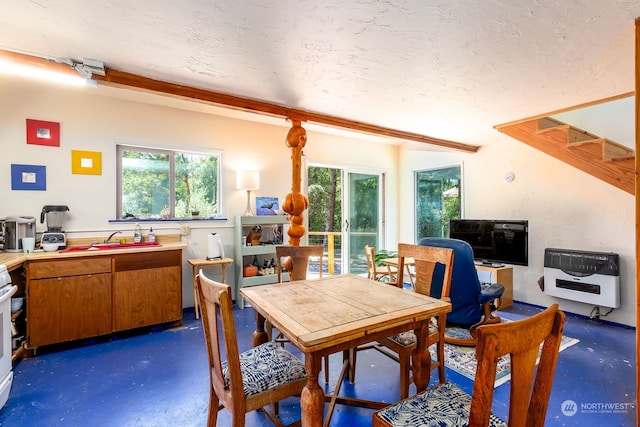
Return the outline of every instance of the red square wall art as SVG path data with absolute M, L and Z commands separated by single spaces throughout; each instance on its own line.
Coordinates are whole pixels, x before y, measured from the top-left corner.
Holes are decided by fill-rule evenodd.
M 27 144 L 31 144 L 48 146 L 59 147 L 60 145 L 60 124 L 56 122 L 51 122 L 38 120 L 26 119 L 26 128 Z

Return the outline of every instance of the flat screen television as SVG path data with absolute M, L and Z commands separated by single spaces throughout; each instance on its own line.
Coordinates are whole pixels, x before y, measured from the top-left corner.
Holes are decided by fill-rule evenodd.
M 528 265 L 528 220 L 485 220 L 463 219 L 451 219 L 450 224 L 450 238 L 462 240 L 470 244 L 474 253 L 474 260 L 481 263 L 495 265 L 499 264 Z

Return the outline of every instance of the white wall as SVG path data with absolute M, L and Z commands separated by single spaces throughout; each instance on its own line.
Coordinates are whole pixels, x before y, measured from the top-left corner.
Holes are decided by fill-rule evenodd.
M 431 152 L 423 151 L 408 144 L 402 147 L 400 155 L 401 173 L 399 178 L 401 206 L 413 206 L 413 173 L 417 170 L 458 163 L 463 163 L 463 215 L 468 218 L 491 219 L 525 219 L 529 221 L 529 267 L 514 266 L 514 299 L 542 306 L 558 302 L 563 310 L 588 316 L 594 306 L 586 304 L 550 297 L 541 292 L 536 282 L 543 274 L 544 249 L 549 247 L 619 253 L 621 260 L 621 307 L 602 319 L 635 326 L 635 220 L 633 196 L 588 175 L 496 131 L 494 143 L 482 148 L 475 154 Z M 400 241 L 414 241 L 414 219 L 410 210 L 399 212 Z M 514 172 L 515 179 L 511 184 L 502 180 L 506 172 Z
M 261 176 L 260 190 L 251 193 L 252 206 L 256 196 L 276 196 L 281 199 L 291 191 L 291 151 L 284 143 L 290 124 L 282 120 L 282 127 L 209 114 L 129 101 L 97 95 L 103 91 L 89 88 L 81 89 L 47 85 L 35 81 L 3 76 L 0 82 L 0 218 L 15 215 L 36 216 L 38 232 L 44 232 L 46 225 L 38 223 L 42 205 L 61 204 L 70 206 L 69 218 L 64 228 L 69 237 L 88 236 L 106 236 L 112 231 L 121 230 L 126 234 L 133 234 L 134 223 L 109 224 L 116 214 L 115 143 L 135 144 L 167 148 L 203 150 L 214 149 L 223 151 L 223 212 L 228 221 L 188 222 L 192 232 L 184 240 L 188 245 L 183 257 L 183 306 L 193 306 L 192 277 L 186 259 L 206 257 L 206 235 L 213 231 L 220 234 L 227 256 L 233 257 L 233 234 L 234 216 L 245 212 L 246 192 L 235 189 L 235 171 L 239 169 L 258 169 Z M 358 167 L 387 172 L 389 185 L 396 186 L 398 147 L 344 137 L 308 131 L 308 142 L 304 151 L 308 162 L 340 166 Z M 46 165 L 47 191 L 11 191 L 10 164 Z M 25 123 L 26 118 L 60 123 L 61 143 L 59 148 L 26 144 Z M 102 175 L 71 175 L 71 149 L 102 152 Z M 178 232 L 180 223 L 151 223 L 157 234 Z M 235 282 L 234 268 L 228 268 L 227 283 Z M 391 224 L 397 224 L 392 210 L 388 214 Z

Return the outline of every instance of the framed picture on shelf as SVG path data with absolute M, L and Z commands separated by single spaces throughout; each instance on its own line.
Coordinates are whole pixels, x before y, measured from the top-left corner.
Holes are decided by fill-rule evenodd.
M 280 210 L 279 205 L 279 201 L 277 197 L 256 197 L 256 211 L 258 216 L 268 216 L 277 215 L 276 211 Z

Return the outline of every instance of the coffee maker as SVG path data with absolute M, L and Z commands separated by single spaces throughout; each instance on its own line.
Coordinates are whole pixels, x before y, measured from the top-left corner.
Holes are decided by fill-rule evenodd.
M 35 218 L 30 216 L 14 216 L 3 219 L 2 234 L 4 238 L 4 250 L 8 252 L 22 252 L 22 238 L 27 237 L 35 238 L 36 227 L 35 226 Z
M 68 206 L 64 205 L 45 205 L 41 212 L 40 223 L 44 223 L 46 217 L 47 230 L 42 234 L 41 244 L 58 244 L 58 249 L 66 249 L 66 237 L 62 229 L 69 210 Z

